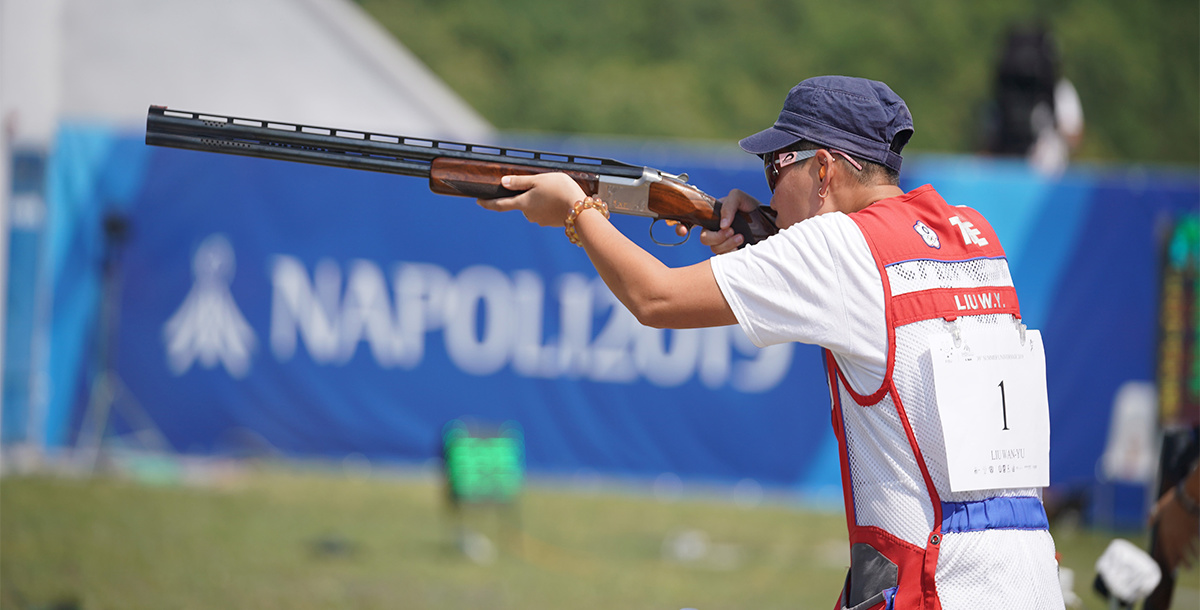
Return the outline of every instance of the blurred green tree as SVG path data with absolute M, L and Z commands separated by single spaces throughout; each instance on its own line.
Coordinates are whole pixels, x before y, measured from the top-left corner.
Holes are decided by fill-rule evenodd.
M 993 95 L 994 67 L 1006 31 L 1012 24 L 1039 20 L 1053 32 L 1061 49 L 1063 74 L 1074 82 L 1083 103 L 1087 130 L 1078 157 L 1092 160 L 1200 164 L 1200 5 L 1193 0 L 1156 0 L 1134 3 L 1117 0 L 988 0 L 969 3 L 947 0 L 823 3 L 810 0 L 609 0 L 359 0 L 361 5 L 492 123 L 507 130 L 732 140 L 750 134 L 772 121 L 789 87 L 808 76 L 836 73 L 884 80 L 909 102 L 918 129 L 909 149 L 924 152 L 968 153 L 978 149 L 982 110 Z

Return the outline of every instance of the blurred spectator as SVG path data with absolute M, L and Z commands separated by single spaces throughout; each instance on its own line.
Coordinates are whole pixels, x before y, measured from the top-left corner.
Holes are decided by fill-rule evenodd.
M 1177 569 L 1195 562 L 1200 528 L 1200 474 L 1197 469 L 1200 462 L 1200 367 L 1197 362 L 1200 334 L 1197 297 L 1200 293 L 1200 219 L 1192 213 L 1179 219 L 1173 228 L 1164 233 L 1159 301 L 1158 400 L 1161 435 L 1157 496 L 1158 500 L 1151 512 L 1150 551 L 1163 573 L 1162 581 L 1146 600 L 1144 610 L 1165 610 L 1171 607 Z
M 1163 551 L 1163 557 L 1169 569 L 1173 571 L 1181 565 L 1188 568 L 1195 559 L 1197 552 L 1197 543 L 1200 532 L 1200 506 L 1198 502 L 1200 486 L 1200 471 L 1194 465 L 1188 476 L 1178 484 L 1163 494 L 1154 508 L 1151 517 L 1152 523 L 1158 526 L 1157 541 Z
M 1150 515 L 1151 535 L 1151 555 L 1159 564 L 1163 577 L 1158 586 L 1145 601 L 1144 610 L 1164 610 L 1170 608 L 1174 590 L 1176 570 L 1181 566 L 1188 567 L 1195 561 L 1200 540 L 1200 470 L 1197 465 L 1200 460 L 1200 428 L 1170 430 L 1163 438 L 1163 456 L 1160 474 L 1162 492 Z
M 1021 25 L 1010 28 L 996 70 L 995 93 L 984 126 L 983 145 L 985 152 L 997 155 L 1025 156 L 1039 172 L 1050 175 L 1060 174 L 1066 167 L 1071 153 L 1081 141 L 1084 127 L 1083 110 L 1077 91 L 1071 82 L 1060 75 L 1060 58 L 1057 46 L 1051 34 L 1042 25 Z

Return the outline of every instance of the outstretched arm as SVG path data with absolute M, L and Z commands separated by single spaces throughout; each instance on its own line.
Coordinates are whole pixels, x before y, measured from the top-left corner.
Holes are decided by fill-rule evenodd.
M 643 325 L 661 328 L 694 328 L 736 324 L 736 319 L 719 288 L 708 260 L 686 267 L 670 268 L 620 233 L 598 210 L 585 208 L 577 216 L 574 224 L 581 243 L 605 284 Z M 507 189 L 525 191 L 515 197 L 478 201 L 482 207 L 497 211 L 520 210 L 530 222 L 543 226 L 562 227 L 576 202 L 585 198 L 584 193 L 572 179 L 563 174 L 549 173 L 527 176 L 506 176 L 502 183 Z

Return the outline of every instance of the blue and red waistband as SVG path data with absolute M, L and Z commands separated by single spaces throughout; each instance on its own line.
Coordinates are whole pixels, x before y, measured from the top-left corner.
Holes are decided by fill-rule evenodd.
M 1041 498 L 1026 496 L 1016 497 L 999 497 L 973 502 L 942 502 L 942 533 L 957 533 L 979 531 L 994 529 L 1048 530 L 1048 519 Z

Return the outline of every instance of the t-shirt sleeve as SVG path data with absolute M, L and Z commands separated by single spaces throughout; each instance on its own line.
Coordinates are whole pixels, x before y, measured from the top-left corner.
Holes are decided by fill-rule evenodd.
M 843 213 L 828 213 L 800 222 L 757 244 L 711 258 L 711 265 L 718 285 L 745 333 L 759 347 L 788 342 L 810 343 L 827 348 L 837 355 L 860 361 L 871 369 L 885 369 L 887 332 L 884 311 L 882 279 L 863 233 L 854 221 Z

